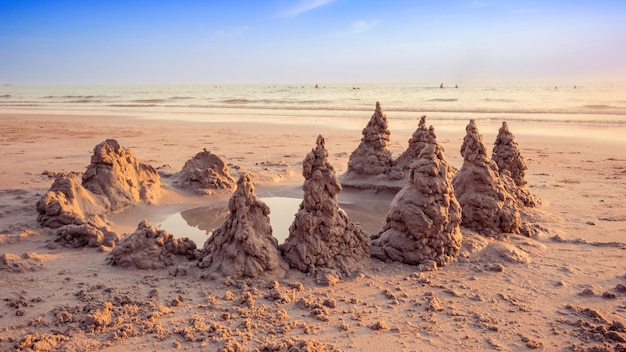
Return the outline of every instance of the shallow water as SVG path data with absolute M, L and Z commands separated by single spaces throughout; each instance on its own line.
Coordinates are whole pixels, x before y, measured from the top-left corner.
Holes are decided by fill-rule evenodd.
M 211 207 L 200 207 L 174 213 L 169 215 L 158 224 L 161 228 L 178 237 L 187 237 L 194 241 L 200 249 L 213 230 L 221 226 L 227 214 L 227 210 L 222 208 L 218 209 Z M 260 199 L 270 207 L 270 221 L 273 232 L 273 236 L 277 239 L 279 244 L 284 242 L 288 235 L 290 226 L 298 209 L 301 199 L 297 198 L 283 197 L 266 197 Z

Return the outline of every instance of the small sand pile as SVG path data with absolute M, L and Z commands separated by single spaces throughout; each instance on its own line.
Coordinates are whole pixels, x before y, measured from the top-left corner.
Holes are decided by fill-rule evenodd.
M 461 217 L 461 208 L 455 197 L 451 181 L 455 170 L 446 160 L 441 146 L 437 142 L 432 125 L 420 139 L 428 144 L 422 146 L 418 159 L 411 165 L 409 183 L 394 197 L 381 229 L 372 239 L 372 255 L 382 260 L 389 259 L 409 264 L 418 265 L 420 270 L 433 270 L 450 262 L 459 254 L 462 238 L 460 230 Z
M 325 147 L 325 139 L 320 135 L 317 139 L 317 146 L 306 157 L 303 162 L 303 174 L 305 181 L 303 186 L 304 198 L 289 230 L 289 236 L 281 246 L 281 250 L 289 265 L 304 272 L 315 273 L 317 269 L 321 269 L 320 274 L 328 270 L 341 276 L 349 276 L 364 265 L 370 258 L 370 241 L 359 225 L 354 223 L 343 210 L 338 207 L 337 196 L 342 188 L 336 176 L 334 169 L 327 161 L 328 152 Z
M 380 103 L 376 102 L 376 109 L 369 122 L 362 132 L 363 136 L 359 145 L 350 156 L 346 172 L 341 177 L 341 184 L 347 187 L 362 188 L 400 188 L 403 186 L 395 187 L 389 184 L 389 180 L 398 180 L 402 179 L 403 175 L 392 168 L 394 164 L 391 153 L 388 149 L 388 144 L 390 140 L 390 132 L 388 128 L 387 117 L 383 112 Z
M 210 194 L 219 190 L 226 190 L 230 192 L 235 189 L 236 183 L 230 174 L 227 167 L 226 163 L 218 156 L 206 150 L 197 154 L 191 159 L 187 161 L 180 172 L 176 174 L 174 184 L 181 188 L 192 190 L 201 194 Z
M 161 230 L 150 224 L 146 219 L 138 224 L 136 231 L 126 237 L 111 251 L 110 262 L 113 265 L 118 265 L 122 267 L 135 267 L 139 269 L 158 269 L 177 264 L 183 256 L 188 260 L 194 259 L 196 255 L 196 244 L 186 237 L 177 239 L 165 230 Z
M 269 217 L 270 210 L 268 206 L 256 197 L 255 187 L 247 173 L 240 177 L 237 183 L 237 188 L 229 201 L 229 216 L 220 228 L 216 229 L 205 243 L 200 255 L 200 261 L 199 266 L 213 272 L 218 272 L 233 278 L 250 277 L 254 278 L 263 275 L 278 277 L 284 276 L 288 267 L 281 259 L 277 241 L 272 235 L 272 230 Z
M 94 153 L 91 158 L 91 162 L 83 176 L 82 185 L 93 194 L 103 196 L 106 209 L 113 211 L 121 209 L 137 202 L 153 203 L 161 194 L 162 188 L 160 177 L 157 172 L 152 166 L 142 163 L 134 157 L 131 151 L 124 148 L 115 139 L 108 139 L 94 147 Z
M 514 182 L 508 190 L 512 194 L 525 206 L 530 207 L 536 206 L 539 202 L 537 198 L 530 193 L 526 186 L 525 173 L 528 168 L 525 161 L 520 152 L 518 145 L 515 141 L 515 137 L 510 131 L 506 122 L 503 122 L 495 142 L 492 155 L 492 160 L 496 163 L 501 174 L 511 177 Z
M 113 232 L 108 228 L 103 214 L 106 210 L 101 197 L 95 196 L 78 183 L 74 174 L 69 174 L 57 178 L 49 190 L 36 204 L 36 208 L 39 214 L 37 219 L 41 226 L 53 229 L 52 234 L 56 236 L 56 241 L 71 247 L 77 247 L 88 246 L 97 247 L 101 245 L 112 246 L 120 239 L 119 235 Z
M 501 233 L 519 233 L 521 224 L 520 215 L 514 198 L 507 190 L 505 184 L 501 178 L 496 164 L 487 155 L 482 136 L 479 132 L 474 120 L 470 120 L 466 128 L 466 133 L 460 150 L 464 160 L 462 167 L 453 179 L 454 192 L 462 208 L 462 225 L 476 231 L 485 236 L 494 237 Z
M 153 202 L 161 193 L 161 180 L 155 169 L 138 161 L 131 152 L 120 146 L 116 140 L 110 139 L 94 147 L 94 153 L 91 158 L 91 163 L 82 177 L 82 185 L 77 183 L 76 174 L 70 173 L 59 176 L 45 195 L 37 202 L 36 207 L 39 214 L 38 221 L 42 226 L 52 228 L 58 242 L 74 247 L 87 246 L 113 246 L 120 239 L 119 235 L 109 230 L 104 215 L 108 212 L 119 210 L 136 202 Z

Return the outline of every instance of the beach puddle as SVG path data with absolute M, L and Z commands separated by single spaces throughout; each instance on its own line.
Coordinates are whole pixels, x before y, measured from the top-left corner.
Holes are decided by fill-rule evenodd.
M 194 241 L 198 248 L 202 248 L 212 231 L 220 226 L 227 217 L 229 213 L 227 207 L 199 207 L 175 213 L 169 215 L 163 220 L 158 223 L 159 227 L 178 237 L 187 237 Z M 266 197 L 260 199 L 270 207 L 270 221 L 273 232 L 273 236 L 277 239 L 279 244 L 284 242 L 288 235 L 290 226 L 298 209 L 301 199 L 297 198 L 281 197 Z

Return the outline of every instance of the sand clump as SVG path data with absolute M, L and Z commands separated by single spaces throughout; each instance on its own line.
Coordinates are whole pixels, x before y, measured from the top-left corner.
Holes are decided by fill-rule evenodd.
M 370 240 L 359 225 L 353 222 L 347 214 L 339 208 L 337 197 L 342 188 L 336 176 L 334 168 L 327 162 L 328 152 L 325 146 L 324 136 L 317 137 L 316 146 L 305 158 L 303 162 L 303 174 L 305 181 L 303 186 L 304 198 L 292 224 L 289 229 L 289 236 L 280 247 L 284 257 L 290 266 L 304 272 L 320 274 L 320 278 L 335 274 L 341 277 L 350 275 L 364 266 L 370 258 Z
M 399 189 L 403 186 L 396 185 L 397 181 L 403 179 L 403 174 L 393 167 L 394 163 L 391 152 L 388 148 L 390 137 L 390 131 L 388 127 L 387 116 L 382 110 L 381 104 L 377 101 L 375 111 L 367 125 L 362 131 L 363 136 L 359 145 L 350 155 L 346 171 L 340 178 L 342 186 L 348 187 L 368 189 Z
M 277 240 L 273 237 L 269 218 L 270 210 L 266 204 L 257 198 L 254 185 L 247 173 L 240 177 L 237 183 L 237 189 L 231 197 L 228 205 L 230 213 L 228 217 L 224 222 L 206 241 L 199 256 L 200 260 L 199 266 L 207 271 L 220 273 L 235 278 L 267 276 L 282 277 L 289 267 L 281 259 Z
M 534 207 L 539 204 L 539 200 L 529 192 L 525 178 L 525 173 L 528 168 L 526 162 L 521 154 L 517 143 L 506 122 L 503 122 L 495 141 L 491 159 L 496 163 L 501 174 L 508 176 L 515 182 L 508 187 L 510 193 L 523 205 L 527 207 Z
M 178 187 L 185 189 L 192 190 L 200 194 L 211 194 L 220 190 L 233 191 L 236 187 L 236 182 L 230 174 L 226 163 L 218 156 L 205 149 L 205 150 L 197 154 L 186 162 L 180 172 L 174 176 L 175 179 L 174 184 Z
M 138 224 L 136 231 L 129 235 L 119 242 L 117 246 L 111 251 L 109 260 L 110 264 L 122 267 L 135 267 L 139 269 L 158 269 L 178 264 L 181 258 L 189 260 L 195 259 L 196 253 L 196 243 L 185 237 L 181 238 L 177 238 L 165 230 L 159 229 L 151 225 L 146 219 Z
M 463 165 L 452 181 L 455 194 L 462 208 L 462 226 L 472 229 L 485 236 L 494 237 L 501 233 L 520 233 L 521 220 L 516 201 L 508 191 L 503 180 L 506 176 L 500 175 L 497 164 L 487 156 L 482 136 L 479 132 L 474 120 L 470 120 L 466 128 L 466 132 L 461 149 L 461 154 L 464 159 Z
M 432 125 L 422 140 L 427 140 L 427 144 L 423 146 L 418 158 L 411 164 L 409 183 L 394 197 L 381 229 L 372 238 L 372 256 L 384 260 L 389 259 L 409 264 L 418 265 L 420 270 L 433 270 L 450 262 L 458 255 L 461 247 L 462 235 L 460 231 L 461 215 L 461 208 L 455 197 L 452 182 L 454 168 L 447 162 L 441 146 L 437 142 Z

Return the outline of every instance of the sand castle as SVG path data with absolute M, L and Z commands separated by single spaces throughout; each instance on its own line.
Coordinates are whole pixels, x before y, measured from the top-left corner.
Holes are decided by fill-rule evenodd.
M 285 259 L 290 266 L 304 272 L 315 273 L 319 269 L 321 273 L 325 271 L 331 271 L 341 276 L 349 276 L 364 266 L 370 258 L 370 241 L 359 225 L 354 223 L 343 210 L 338 207 L 337 196 L 342 188 L 337 178 L 333 167 L 327 162 L 328 152 L 325 147 L 324 137 L 320 135 L 317 139 L 316 146 L 306 157 L 303 162 L 303 174 L 305 181 L 303 186 L 304 198 L 289 230 L 289 235 L 285 242 L 280 247 Z
M 158 269 L 177 264 L 180 259 L 190 260 L 195 258 L 196 252 L 196 244 L 187 238 L 176 238 L 165 230 L 159 229 L 152 225 L 146 220 L 140 222 L 135 232 L 129 235 L 119 242 L 117 246 L 111 251 L 110 258 L 110 264 L 125 267 L 135 267 L 139 269 Z
M 487 156 L 482 136 L 479 132 L 474 120 L 470 120 L 466 128 L 466 132 L 461 149 L 461 154 L 464 159 L 463 165 L 453 179 L 454 192 L 462 208 L 462 225 L 483 235 L 493 237 L 501 233 L 519 233 L 521 224 L 520 216 L 515 199 L 507 190 L 499 172 L 497 164 Z
M 372 238 L 372 256 L 384 260 L 388 259 L 418 266 L 419 270 L 433 270 L 450 262 L 458 255 L 462 240 L 460 229 L 461 217 L 461 208 L 455 197 L 452 185 L 452 179 L 455 170 L 446 160 L 442 148 L 437 142 L 432 126 L 426 131 L 423 117 L 419 128 L 414 135 L 416 143 L 426 143 L 420 146 L 421 151 L 418 158 L 411 164 L 409 181 L 405 187 L 394 197 L 381 229 Z
M 253 278 L 263 275 L 279 277 L 284 275 L 288 267 L 281 259 L 277 241 L 273 236 L 269 218 L 270 210 L 268 206 L 256 197 L 250 176 L 246 172 L 238 181 L 236 190 L 229 200 L 229 205 L 230 214 L 226 220 L 206 241 L 199 255 L 199 266 L 207 271 L 219 273 L 235 278 L 249 277 Z
M 37 202 L 38 220 L 41 226 L 51 228 L 53 233 L 61 243 L 75 247 L 84 246 L 112 246 L 121 238 L 106 226 L 105 213 L 119 210 L 138 202 L 152 203 L 160 196 L 162 189 L 160 178 L 155 169 L 141 162 L 133 156 L 131 152 L 120 146 L 116 140 L 110 139 L 95 146 L 90 164 L 82 177 L 82 184 L 78 184 L 75 174 L 62 175 L 57 178 L 47 193 Z
M 390 132 L 388 128 L 387 117 L 383 111 L 379 102 L 377 102 L 375 111 L 367 125 L 362 131 L 363 136 L 359 145 L 350 156 L 346 171 L 340 178 L 341 184 L 346 187 L 360 188 L 364 189 L 368 188 L 377 189 L 400 189 L 404 183 L 397 181 L 403 179 L 403 174 L 393 169 L 394 163 L 391 153 L 388 148 L 388 144 L 390 140 Z
M 503 122 L 496 139 L 492 154 L 492 160 L 496 163 L 501 174 L 511 177 L 514 182 L 508 189 L 511 194 L 523 205 L 527 207 L 533 207 L 540 203 L 538 199 L 530 193 L 526 186 L 525 173 L 528 168 L 524 159 L 520 152 L 518 144 L 515 141 L 515 137 L 510 131 L 506 122 Z
M 233 191 L 237 184 L 230 174 L 224 161 L 218 156 L 206 150 L 202 151 L 186 162 L 180 172 L 174 176 L 175 179 L 174 184 L 178 187 L 191 190 L 201 194 L 210 194 L 216 191 L 221 190 Z

